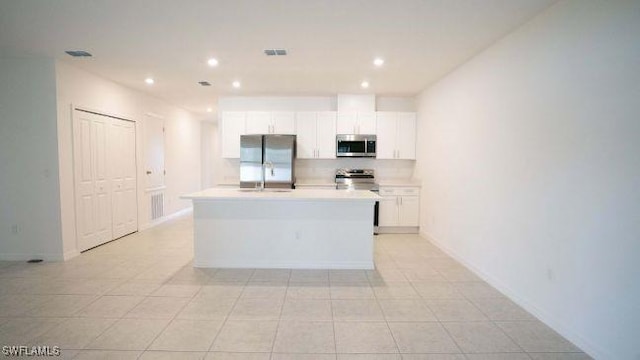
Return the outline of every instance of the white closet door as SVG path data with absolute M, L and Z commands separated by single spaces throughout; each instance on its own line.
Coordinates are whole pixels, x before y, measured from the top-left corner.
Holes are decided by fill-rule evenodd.
M 113 228 L 113 238 L 118 238 L 133 232 L 137 231 L 137 210 L 136 187 L 135 134 L 135 125 L 133 122 L 116 119 L 110 119 L 111 123 L 109 137 L 110 158 L 112 187 L 112 206 Z
M 78 250 L 83 251 L 96 246 L 112 239 L 111 199 L 108 174 L 107 135 L 109 120 L 108 118 L 89 113 L 75 110 L 74 115 L 74 168 L 76 207 L 76 220 L 77 244 Z

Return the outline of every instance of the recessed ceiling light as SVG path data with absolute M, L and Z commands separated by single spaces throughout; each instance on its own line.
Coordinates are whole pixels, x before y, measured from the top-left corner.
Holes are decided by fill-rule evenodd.
M 364 81 L 361 83 L 361 87 L 366 89 L 367 88 L 369 87 L 369 82 L 365 81 Z
M 235 88 L 240 88 L 241 86 L 241 85 L 240 81 L 233 81 L 232 86 Z
M 209 60 L 208 58 L 207 64 L 212 67 L 216 67 L 218 64 L 218 60 L 214 58 L 210 58 Z
M 210 107 L 205 110 L 210 113 L 214 110 Z
M 380 67 L 384 64 L 384 60 L 380 58 L 375 58 L 373 62 L 374 65 L 378 67 Z
M 145 81 L 145 83 L 149 85 L 153 85 L 155 82 L 153 78 L 146 78 Z

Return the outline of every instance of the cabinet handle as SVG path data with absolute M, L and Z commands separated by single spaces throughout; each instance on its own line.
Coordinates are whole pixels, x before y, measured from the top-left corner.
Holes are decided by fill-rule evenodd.
M 398 148 L 396 158 L 399 159 L 400 157 L 400 152 Z

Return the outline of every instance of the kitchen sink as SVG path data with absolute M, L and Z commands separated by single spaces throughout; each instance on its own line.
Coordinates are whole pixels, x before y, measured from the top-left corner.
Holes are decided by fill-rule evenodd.
M 238 189 L 238 191 L 243 192 L 290 192 L 294 189 L 280 189 L 276 188 L 262 189 L 246 188 L 242 188 L 244 189 Z

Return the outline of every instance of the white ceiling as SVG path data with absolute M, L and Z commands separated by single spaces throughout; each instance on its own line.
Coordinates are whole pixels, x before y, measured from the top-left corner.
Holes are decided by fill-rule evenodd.
M 234 95 L 326 95 L 340 93 L 374 93 L 382 95 L 414 95 L 557 0 L 184 0 L 0 0 L 0 55 L 53 57 L 196 112 L 204 112 L 207 107 L 215 105 L 217 96 Z M 87 50 L 95 56 L 89 59 L 72 59 L 63 51 L 74 49 Z M 265 57 L 264 48 L 287 48 L 288 57 Z M 371 62 L 378 55 L 387 61 L 382 68 L 375 68 Z M 206 60 L 213 56 L 221 62 L 217 68 L 207 67 Z M 237 79 L 242 81 L 242 89 L 232 89 L 231 82 Z M 144 85 L 147 75 L 156 79 L 155 86 Z M 364 78 L 370 82 L 370 88 L 364 91 L 359 85 Z M 196 84 L 203 79 L 214 85 L 207 88 Z

